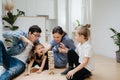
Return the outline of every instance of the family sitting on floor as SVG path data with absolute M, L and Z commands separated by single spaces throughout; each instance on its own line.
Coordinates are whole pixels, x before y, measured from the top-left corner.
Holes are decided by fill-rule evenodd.
M 0 39 L 0 80 L 11 80 L 18 76 L 25 71 L 26 67 L 26 63 L 27 65 L 27 69 L 25 75 L 25 76 L 29 76 L 30 72 L 31 72 L 31 68 L 37 65 L 40 67 L 34 72 L 38 73 L 42 73 L 41 72 L 49 67 L 48 62 L 48 51 L 52 51 L 54 55 L 54 67 L 57 68 L 63 68 L 67 67 L 67 69 L 63 72 L 60 74 L 65 75 L 66 75 L 66 79 L 69 80 L 83 80 L 86 78 L 91 76 L 92 75 L 91 72 L 94 68 L 93 53 L 91 44 L 89 43 L 90 33 L 90 29 L 89 31 L 90 26 L 91 25 L 87 24 L 86 25 L 79 27 L 78 26 L 75 32 L 75 39 L 76 39 L 78 43 L 77 47 L 75 47 L 74 42 L 68 35 L 65 31 L 63 31 L 62 27 L 58 26 L 54 27 L 53 31 L 52 29 L 53 40 L 46 46 L 45 46 L 37 40 L 39 39 L 41 35 L 40 35 L 42 31 L 40 27 L 36 25 L 31 26 L 29 29 L 28 33 L 26 33 L 23 31 L 7 32 L 3 33 L 3 37 L 8 38 L 13 40 L 13 46 L 7 49 L 6 48 L 4 45 L 4 44 Z M 68 63 L 68 68 L 67 66 Z

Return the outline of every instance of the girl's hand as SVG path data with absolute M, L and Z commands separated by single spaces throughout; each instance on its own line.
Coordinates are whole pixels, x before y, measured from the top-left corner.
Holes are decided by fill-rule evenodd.
M 67 79 L 72 79 L 74 74 L 76 73 L 72 70 L 68 72 L 66 76 Z
M 44 48 L 40 50 L 43 51 L 41 52 L 45 54 L 48 50 L 49 49 Z
M 27 72 L 23 75 L 25 76 L 29 76 L 30 74 L 30 72 Z
M 47 52 L 51 47 L 51 45 L 47 43 L 43 43 L 44 46 Z
M 36 73 L 40 74 L 42 71 L 40 68 L 37 72 L 36 70 Z

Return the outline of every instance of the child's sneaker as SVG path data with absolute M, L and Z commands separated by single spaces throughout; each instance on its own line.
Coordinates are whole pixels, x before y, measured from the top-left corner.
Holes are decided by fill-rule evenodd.
M 65 71 L 60 74 L 65 75 L 69 72 L 69 71 L 73 69 L 72 67 L 68 67 Z

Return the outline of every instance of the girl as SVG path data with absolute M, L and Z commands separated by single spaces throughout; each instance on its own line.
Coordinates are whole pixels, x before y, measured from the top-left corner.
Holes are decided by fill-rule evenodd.
M 58 26 L 54 27 L 54 28 L 52 32 L 53 36 L 53 39 L 50 44 L 50 50 L 51 48 L 54 53 L 54 57 L 55 67 L 57 68 L 61 68 L 66 67 L 66 66 L 68 62 L 67 59 L 68 61 L 67 57 L 67 54 L 62 51 L 61 49 L 61 45 L 64 44 L 67 48 L 72 49 L 73 49 L 74 51 L 75 47 L 73 40 L 69 37 L 67 33 L 63 31 L 62 27 Z
M 69 68 L 68 68 L 66 73 L 68 74 L 66 76 L 68 80 L 84 80 L 86 78 L 91 76 L 92 75 L 91 72 L 93 70 L 94 66 L 93 57 L 92 59 L 93 55 L 92 47 L 88 42 L 88 41 L 90 37 L 90 30 L 88 29 L 90 26 L 89 24 L 85 24 L 87 25 L 80 27 L 82 28 L 77 28 L 76 33 L 75 32 L 76 37 L 75 37 L 78 42 L 78 45 L 76 49 L 76 53 L 74 50 L 68 50 L 66 47 L 66 53 L 67 51 L 68 55 Z M 74 65 L 75 63 L 75 67 L 74 69 Z
M 40 73 L 45 69 L 48 69 L 48 60 L 47 55 L 48 54 L 44 53 L 44 49 L 45 49 L 43 45 L 40 43 L 35 43 L 34 46 L 31 51 L 30 56 L 30 61 L 28 62 L 28 66 L 27 73 L 24 75 L 29 75 L 31 71 L 35 72 Z M 31 67 L 36 65 L 39 65 L 40 66 L 38 70 L 37 68 L 35 69 L 34 67 L 32 71 Z

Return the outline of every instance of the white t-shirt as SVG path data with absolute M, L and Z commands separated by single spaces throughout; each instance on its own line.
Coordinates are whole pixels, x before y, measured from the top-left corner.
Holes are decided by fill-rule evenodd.
M 32 48 L 32 46 L 28 44 L 23 52 L 17 55 L 11 57 L 14 57 L 20 60 L 25 63 L 26 63 L 26 61 L 28 57 L 29 53 Z
M 85 57 L 89 57 L 90 59 L 87 65 L 87 66 L 84 67 L 90 71 L 92 71 L 94 69 L 94 65 L 93 54 L 92 46 L 88 43 L 90 42 L 85 42 L 84 44 L 83 42 L 82 46 L 80 42 L 76 48 L 76 52 L 78 53 L 79 57 L 79 62 L 82 63 L 83 63 L 83 61 Z

